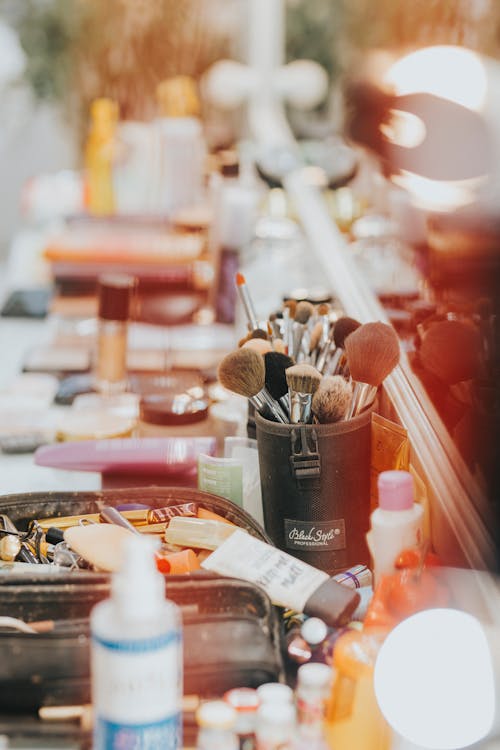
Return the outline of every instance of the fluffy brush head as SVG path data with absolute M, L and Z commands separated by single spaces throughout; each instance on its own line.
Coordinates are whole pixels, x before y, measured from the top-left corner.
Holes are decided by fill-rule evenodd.
M 360 327 L 361 324 L 355 319 L 345 316 L 338 319 L 335 324 L 333 334 L 334 343 L 336 347 L 344 349 L 344 342 L 347 337 Z
M 433 323 L 426 332 L 422 341 L 419 352 L 421 364 L 427 370 L 449 385 L 474 378 L 480 373 L 481 363 L 481 337 L 477 329 L 472 324 L 451 320 L 446 320 L 439 322 Z
M 286 354 L 286 346 L 283 340 L 278 338 L 272 340 L 272 345 L 275 351 L 284 354 Z
M 273 398 L 277 400 L 286 395 L 288 391 L 288 387 L 285 370 L 294 365 L 294 360 L 285 354 L 276 351 L 268 352 L 264 355 L 265 369 L 265 384 L 267 389 Z
M 246 348 L 242 348 L 234 351 L 225 356 L 218 366 L 218 379 L 222 386 L 235 393 L 239 394 L 248 398 L 255 395 L 264 387 L 265 379 L 265 367 L 263 357 L 252 349 Z
M 284 302 L 284 310 L 288 310 L 288 314 L 291 319 L 295 319 L 294 318 L 296 312 L 297 304 L 296 300 L 291 299 Z
M 254 329 L 245 336 L 240 339 L 238 343 L 239 347 L 243 346 L 246 342 L 252 339 L 258 339 L 267 340 L 268 336 L 266 332 L 261 329 Z
M 299 323 L 303 324 L 307 323 L 309 319 L 314 312 L 314 306 L 310 302 L 302 301 L 297 304 L 295 312 L 294 320 Z
M 251 338 L 243 344 L 241 348 L 244 349 L 251 349 L 263 356 L 267 352 L 272 351 L 272 346 L 268 339 L 256 338 Z
M 395 331 L 392 326 L 379 322 L 365 324 L 359 327 L 345 339 L 344 346 L 352 380 L 378 387 L 396 366 L 399 362 L 400 352 L 399 340 Z
M 330 311 L 330 305 L 327 303 L 320 303 L 317 309 L 317 313 L 320 317 L 321 316 L 327 315 Z
M 312 404 L 312 410 L 320 423 L 331 423 L 339 421 L 343 419 L 346 413 L 352 398 L 352 386 L 342 376 L 336 375 L 323 377 L 318 388 L 313 397 Z
M 314 350 L 319 344 L 322 336 L 323 328 L 321 321 L 318 321 L 314 326 L 311 332 L 309 346 L 309 351 L 313 352 Z
M 285 373 L 288 386 L 290 390 L 300 393 L 308 393 L 313 394 L 317 389 L 321 380 L 321 374 L 317 369 L 310 365 L 306 364 L 297 364 L 288 368 Z

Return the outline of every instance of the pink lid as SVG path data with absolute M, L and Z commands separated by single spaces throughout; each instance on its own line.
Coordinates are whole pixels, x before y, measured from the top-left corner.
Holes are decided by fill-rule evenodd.
M 414 502 L 414 489 L 413 478 L 409 472 L 398 470 L 381 472 L 378 478 L 378 484 L 379 506 L 381 509 L 394 511 L 411 509 Z

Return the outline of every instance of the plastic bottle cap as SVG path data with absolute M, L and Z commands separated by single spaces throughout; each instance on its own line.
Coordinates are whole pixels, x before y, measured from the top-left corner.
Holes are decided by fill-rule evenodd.
M 295 712 L 295 707 L 292 702 L 282 703 L 274 703 L 268 702 L 261 705 L 258 710 L 258 723 L 265 723 L 277 725 L 293 725 L 296 717 Z
M 301 685 L 310 687 L 327 688 L 331 681 L 333 674 L 331 667 L 326 664 L 312 662 L 302 665 L 298 670 L 298 679 Z
M 310 617 L 302 624 L 300 632 L 305 641 L 312 646 L 318 645 L 324 641 L 328 634 L 328 629 L 324 621 L 316 617 Z
M 204 703 L 196 710 L 196 720 L 199 727 L 215 729 L 230 729 L 234 726 L 236 719 L 236 712 L 232 707 L 222 700 L 217 700 Z
M 124 542 L 124 554 L 122 567 L 120 571 L 112 576 L 112 598 L 124 619 L 131 620 L 143 620 L 152 618 L 156 615 L 165 599 L 165 581 L 163 576 L 157 571 L 154 553 L 158 545 L 153 540 L 137 535 L 130 534 Z
M 378 480 L 379 508 L 386 510 L 395 511 L 411 509 L 414 502 L 414 485 L 413 478 L 409 472 L 398 470 L 392 471 L 385 471 L 380 474 Z
M 359 595 L 355 590 L 341 584 L 332 578 L 328 579 L 316 589 L 306 602 L 304 606 L 304 614 L 322 619 L 328 625 L 335 627 L 341 626 L 349 622 L 360 601 Z
M 257 688 L 258 697 L 262 705 L 269 703 L 273 705 L 293 703 L 293 691 L 289 686 L 281 683 L 265 683 Z
M 122 321 L 128 320 L 130 312 L 130 303 L 133 289 L 135 285 L 135 278 L 123 274 L 117 274 L 113 275 L 105 275 L 98 278 L 98 297 L 99 301 L 98 310 L 98 317 L 103 320 Z
M 252 713 L 256 711 L 259 706 L 259 697 L 257 691 L 251 688 L 235 688 L 226 692 L 223 697 L 225 702 L 227 703 L 239 713 Z

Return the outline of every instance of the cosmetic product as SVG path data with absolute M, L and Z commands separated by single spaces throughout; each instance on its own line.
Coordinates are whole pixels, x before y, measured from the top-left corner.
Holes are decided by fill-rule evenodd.
M 332 668 L 326 664 L 311 662 L 299 667 L 297 675 L 296 700 L 299 746 L 305 750 L 313 746 L 314 750 L 328 750 L 324 736 L 324 720 L 326 712 L 326 701 L 329 695 L 334 676 Z
M 98 327 L 96 357 L 94 372 L 96 389 L 105 396 L 123 392 L 126 387 L 127 325 L 130 313 L 131 300 L 135 282 L 132 277 L 117 274 L 101 276 L 98 281 Z
M 237 460 L 242 468 L 242 507 L 247 512 L 264 528 L 264 524 L 259 461 L 257 441 L 253 439 L 235 436 L 237 437 L 227 437 L 224 442 L 224 454 L 226 458 Z
M 223 497 L 233 502 L 240 507 L 243 507 L 243 468 L 241 462 L 237 458 L 219 457 L 213 457 L 202 454 L 198 458 L 198 489 Z
M 283 309 L 283 338 L 286 348 L 286 353 L 290 354 L 293 352 L 292 325 L 294 320 L 297 304 L 296 299 L 289 299 L 284 302 Z
M 332 423 L 340 421 L 344 418 L 348 408 L 352 399 L 352 388 L 349 382 L 343 377 L 339 375 L 332 376 L 324 376 L 321 380 L 318 388 L 314 394 L 312 400 L 312 410 L 314 415 L 319 423 Z
M 314 308 L 312 304 L 306 301 L 302 301 L 297 304 L 295 312 L 294 321 L 292 325 L 292 333 L 291 337 L 292 341 L 292 347 L 289 353 L 296 361 L 299 361 L 299 357 L 301 350 L 302 339 L 307 329 L 307 324 L 314 311 Z
M 135 426 L 135 421 L 128 418 L 109 413 L 105 410 L 87 411 L 70 409 L 59 416 L 56 427 L 56 440 L 62 442 L 73 442 L 91 440 L 97 441 L 114 438 L 126 438 L 131 437 Z M 53 446 L 41 446 L 49 448 Z
M 273 417 L 279 422 L 286 423 L 288 419 L 279 405 L 270 395 L 265 388 L 265 366 L 263 357 L 251 349 L 241 348 L 225 356 L 218 366 L 218 379 L 225 388 L 248 398 L 254 407 L 261 413 L 269 409 Z
M 93 100 L 90 111 L 91 124 L 85 150 L 85 179 L 86 183 L 85 200 L 89 213 L 96 215 L 109 215 L 114 213 L 115 207 L 112 178 L 112 167 L 116 143 L 116 128 L 118 117 L 118 108 L 116 103 L 110 99 L 103 98 Z
M 147 520 L 148 524 L 168 521 L 176 516 L 183 516 L 196 517 L 198 509 L 196 503 L 186 503 L 181 505 L 152 509 L 147 512 Z
M 370 490 L 372 511 L 378 504 L 378 489 L 377 482 L 381 471 L 400 470 L 408 471 L 410 467 L 410 444 L 406 429 L 400 425 L 375 413 L 372 413 L 371 426 L 371 485 Z
M 95 714 L 93 744 L 94 750 L 119 750 L 123 745 L 123 738 L 127 736 L 127 742 L 136 747 L 160 747 L 166 750 L 180 750 L 182 743 L 182 635 L 180 611 L 175 604 L 165 599 L 165 579 L 156 569 L 152 544 L 130 534 L 125 545 L 122 563 L 112 579 L 111 597 L 95 606 L 91 613 L 91 694 Z
M 322 321 L 318 320 L 314 325 L 311 331 L 309 341 L 308 352 L 305 353 L 305 357 L 309 364 L 315 365 L 320 346 L 323 333 L 323 325 Z
M 327 624 L 338 625 L 347 622 L 360 601 L 357 593 L 330 579 L 327 574 L 253 537 L 241 529 L 237 529 L 227 540 L 201 564 L 203 568 L 225 575 L 242 578 L 263 588 L 275 604 L 324 619 Z
M 422 506 L 414 501 L 414 480 L 410 473 L 405 471 L 385 471 L 380 474 L 378 480 L 378 487 L 379 507 L 374 510 L 370 517 L 370 529 L 367 535 L 367 542 L 372 556 L 375 585 L 380 581 L 381 576 L 392 574 L 396 572 L 395 562 L 398 556 L 404 549 L 419 546 L 423 541 L 423 518 L 424 514 Z
M 371 586 L 373 578 L 371 570 L 364 564 L 356 565 L 340 573 L 333 576 L 334 580 L 348 587 L 357 589 L 369 586 Z
M 354 383 L 353 397 L 346 416 L 348 420 L 371 405 L 375 399 L 378 388 L 399 362 L 400 352 L 400 344 L 396 333 L 391 326 L 380 322 L 363 324 L 345 339 L 345 350 L 351 376 Z
M 272 345 L 270 341 L 266 338 L 265 340 L 260 338 L 251 338 L 243 344 L 241 348 L 249 348 L 263 356 L 268 352 L 272 351 Z
M 103 440 L 90 440 L 83 442 L 72 442 L 43 446 L 35 452 L 35 463 L 41 466 L 48 466 L 68 470 L 89 471 L 113 474 L 178 475 L 191 472 L 196 469 L 198 454 L 203 453 L 213 455 L 216 449 L 216 439 L 211 437 L 160 437 L 156 438 L 134 438 Z
M 238 738 L 235 731 L 237 717 L 236 712 L 233 707 L 226 702 L 222 701 L 209 701 L 201 704 L 196 713 L 196 720 L 199 727 L 196 746 L 196 750 L 238 750 L 239 746 Z
M 92 524 L 68 527 L 64 532 L 64 539 L 69 548 L 97 569 L 107 572 L 115 572 L 121 569 L 124 560 L 126 540 L 130 537 L 135 537 L 135 533 L 116 525 L 108 524 Z
M 260 685 L 257 689 L 257 695 L 261 705 L 268 703 L 275 705 L 282 704 L 293 704 L 294 698 L 293 690 L 288 685 L 277 682 L 271 682 Z
M 344 353 L 344 349 L 345 339 L 361 325 L 358 321 L 352 318 L 346 316 L 338 319 L 334 325 L 333 334 L 333 340 L 335 348 L 332 356 L 325 364 L 324 373 L 329 375 L 341 373 L 345 366 Z
M 188 574 L 194 571 L 201 569 L 200 563 L 196 554 L 192 549 L 185 549 L 167 554 L 157 553 L 156 560 L 158 570 L 163 573 L 173 575 L 181 575 Z
M 296 713 L 295 706 L 291 703 L 264 703 L 259 708 L 257 712 L 256 729 L 257 750 L 293 750 L 296 733 Z
M 10 535 L 4 535 L 0 537 L 0 560 L 8 562 L 12 562 L 15 560 L 22 548 L 21 542 L 18 537 Z
M 321 375 L 313 366 L 306 364 L 297 364 L 287 369 L 285 373 L 289 391 L 290 411 L 290 423 L 308 423 L 311 418 L 312 399 L 314 394 L 319 386 L 321 379 Z
M 17 559 L 19 562 L 33 564 L 40 564 L 40 562 L 35 555 L 27 542 L 23 540 L 21 540 L 20 548 L 17 555 Z M 4 514 L 0 514 L 0 523 L 2 528 L 13 534 L 19 534 L 18 530 L 8 515 Z
M 264 355 L 265 369 L 265 381 L 266 387 L 271 396 L 280 403 L 286 414 L 289 414 L 288 387 L 285 371 L 287 369 L 295 364 L 293 359 L 287 355 L 277 351 L 269 352 Z
M 255 738 L 256 718 L 257 710 L 259 706 L 259 697 L 257 691 L 252 688 L 241 687 L 232 689 L 226 692 L 223 697 L 224 701 L 233 708 L 236 713 L 236 718 L 234 726 L 234 730 L 238 737 L 239 745 L 239 750 L 255 750 Z
M 139 419 L 136 432 L 139 437 L 186 437 L 212 434 L 209 413 L 209 407 L 207 399 L 195 397 L 188 393 L 151 393 L 141 397 Z
M 199 117 L 199 101 L 194 80 L 187 76 L 177 76 L 162 81 L 157 88 L 159 115 L 155 123 L 158 141 L 158 179 L 157 196 L 159 213 L 168 217 L 173 215 L 180 209 L 199 205 L 203 195 L 203 180 L 205 153 L 206 152 L 201 121 Z
M 135 534 L 139 533 L 133 525 L 115 508 L 111 506 L 100 509 L 100 520 L 106 523 L 114 524 L 123 528 Z
M 249 330 L 259 329 L 259 325 L 257 317 L 246 282 L 244 275 L 238 272 L 236 275 L 236 284 L 238 293 L 245 312 L 246 317 Z
M 236 527 L 217 521 L 204 519 L 184 517 L 173 517 L 165 531 L 165 542 L 187 547 L 215 550 L 236 531 Z

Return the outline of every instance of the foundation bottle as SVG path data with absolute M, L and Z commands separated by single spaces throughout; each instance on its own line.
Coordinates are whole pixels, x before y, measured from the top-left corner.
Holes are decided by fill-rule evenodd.
M 135 284 L 135 280 L 131 277 L 124 275 L 107 275 L 99 278 L 98 285 L 98 326 L 95 365 L 94 369 L 95 387 L 103 396 L 116 395 L 124 392 L 127 384 L 126 362 L 127 348 L 127 331 L 131 300 Z

